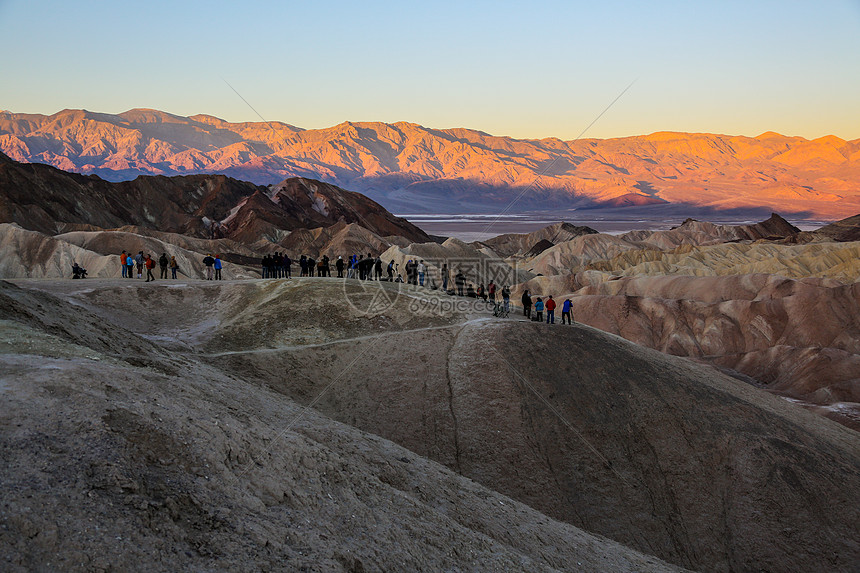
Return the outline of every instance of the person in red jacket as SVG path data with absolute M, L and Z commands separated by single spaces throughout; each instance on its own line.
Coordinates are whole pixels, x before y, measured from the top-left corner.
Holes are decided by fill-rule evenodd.
M 144 265 L 146 269 L 146 282 L 155 281 L 154 277 L 151 270 L 155 267 L 155 260 L 151 258 L 151 257 L 148 253 L 144 258 Z
M 556 307 L 556 303 L 553 299 L 552 295 L 549 295 L 548 299 L 545 304 L 545 307 L 547 312 L 546 323 L 549 324 L 554 324 L 554 311 Z

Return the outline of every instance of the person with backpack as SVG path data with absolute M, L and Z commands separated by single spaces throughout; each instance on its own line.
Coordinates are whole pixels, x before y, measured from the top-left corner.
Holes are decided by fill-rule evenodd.
M 561 314 L 562 320 L 562 324 L 566 323 L 565 322 L 565 318 L 566 316 L 568 325 L 570 325 L 572 320 L 571 315 L 571 310 L 572 304 L 570 299 L 566 299 L 563 304 Z
M 144 258 L 144 265 L 146 269 L 146 282 L 155 281 L 154 275 L 152 274 L 152 270 L 155 266 L 155 261 L 148 253 Z
M 388 282 L 394 282 L 395 264 L 393 260 L 392 260 L 388 264 L 387 268 Z
M 536 317 L 536 321 L 542 322 L 542 315 L 544 308 L 544 304 L 541 297 L 537 297 L 534 307 Z
M 556 303 L 553 299 L 552 295 L 549 295 L 548 299 L 545 305 L 547 314 L 546 320 L 547 324 L 554 324 L 554 311 L 556 307 Z
M 222 280 L 222 261 L 220 257 L 220 254 L 216 254 L 213 265 L 214 269 L 215 276 L 215 280 Z
M 525 317 L 530 319 L 531 317 L 532 300 L 528 290 L 524 290 L 522 295 L 521 300 L 523 307 L 523 313 Z
M 158 261 L 160 269 L 160 279 L 167 279 L 167 270 L 169 262 L 166 253 L 163 253 L 160 257 Z
M 216 260 L 210 255 L 212 254 L 207 254 L 202 261 L 205 266 L 205 280 L 213 280 L 213 266 Z
M 506 314 L 509 312 L 510 302 L 510 289 L 506 284 L 502 289 L 501 294 L 503 301 L 503 307 Z

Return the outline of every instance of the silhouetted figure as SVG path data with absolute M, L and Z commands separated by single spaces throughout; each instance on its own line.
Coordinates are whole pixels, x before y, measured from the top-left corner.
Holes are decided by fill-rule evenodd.
M 167 279 L 167 270 L 169 261 L 165 252 L 160 257 L 158 261 L 160 269 L 160 279 Z
M 526 318 L 531 318 L 531 312 L 532 302 L 531 297 L 528 290 L 524 290 L 521 300 L 523 307 L 523 313 Z
M 461 271 L 458 270 L 455 276 L 455 284 L 458 296 L 464 296 L 465 278 Z
M 77 262 L 73 262 L 72 271 L 73 275 L 72 279 L 79 279 L 86 278 L 87 273 L 86 269 L 84 269 L 77 264 Z

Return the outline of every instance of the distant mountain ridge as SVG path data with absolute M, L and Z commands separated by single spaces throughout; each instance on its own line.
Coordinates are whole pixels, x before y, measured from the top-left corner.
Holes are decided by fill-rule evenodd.
M 519 195 L 518 209 L 561 208 L 657 208 L 675 204 L 721 210 L 761 208 L 822 219 L 839 219 L 860 212 L 860 139 L 847 141 L 831 135 L 812 140 L 768 132 L 755 137 L 665 132 L 607 140 L 587 139 L 566 142 L 558 139 L 519 140 L 468 129 L 431 129 L 412 123 L 347 122 L 325 129 L 303 129 L 280 122 L 229 123 L 208 115 L 184 117 L 154 110 L 134 109 L 118 115 L 68 109 L 52 115 L 0 113 L 0 150 L 16 161 L 45 163 L 67 170 L 114 180 L 132 179 L 139 175 L 185 175 L 211 172 L 267 185 L 294 176 L 314 178 L 363 193 L 391 208 L 407 208 L 411 211 L 462 212 L 503 208 Z

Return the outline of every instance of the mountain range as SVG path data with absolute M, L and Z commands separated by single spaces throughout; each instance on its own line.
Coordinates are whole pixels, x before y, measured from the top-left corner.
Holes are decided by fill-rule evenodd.
M 326 129 L 304 129 L 280 122 L 230 123 L 209 115 L 180 116 L 149 109 L 135 109 L 117 115 L 70 109 L 51 115 L 0 112 L 0 150 L 17 161 L 45 163 L 66 170 L 117 181 L 132 179 L 140 175 L 184 175 L 215 173 L 268 185 L 290 177 L 313 178 L 361 192 L 388 208 L 405 212 L 477 212 L 512 208 L 519 211 L 547 209 L 615 209 L 631 207 L 653 213 L 735 213 L 775 210 L 795 218 L 840 219 L 860 212 L 860 139 L 847 141 L 832 135 L 811 140 L 769 132 L 753 137 L 712 134 L 663 132 L 623 138 L 564 141 L 558 139 L 520 140 L 463 128 L 433 129 L 412 123 L 346 122 Z

